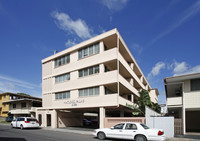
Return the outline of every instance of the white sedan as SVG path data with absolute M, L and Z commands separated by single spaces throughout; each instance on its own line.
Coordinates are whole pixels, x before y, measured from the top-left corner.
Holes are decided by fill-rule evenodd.
M 18 128 L 22 129 L 27 128 L 39 128 L 39 123 L 35 118 L 27 117 L 19 117 L 15 119 L 11 122 L 11 127 L 14 128 Z
M 98 139 L 103 140 L 106 138 L 127 139 L 130 140 L 140 141 L 155 140 L 159 141 L 164 140 L 165 140 L 165 138 L 164 131 L 160 129 L 151 129 L 144 124 L 132 122 L 126 122 L 124 123 L 120 123 L 110 128 L 108 128 L 98 129 L 94 130 L 93 135 L 97 137 Z

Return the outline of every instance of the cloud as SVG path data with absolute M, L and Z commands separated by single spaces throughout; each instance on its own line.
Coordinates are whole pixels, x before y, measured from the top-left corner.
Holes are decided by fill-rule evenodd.
M 133 50 L 139 54 L 140 55 L 142 53 L 143 49 L 144 48 L 140 45 L 136 43 L 135 43 L 130 47 L 134 49 Z
M 165 63 L 163 62 L 159 62 L 157 63 L 156 63 L 154 67 L 152 69 L 150 73 L 148 74 L 147 79 L 151 79 L 153 76 L 157 76 L 159 74 L 161 69 L 165 69 Z
M 190 7 L 186 10 L 185 10 L 180 18 L 171 26 L 166 30 L 162 32 L 152 40 L 152 44 L 153 43 L 157 41 L 173 31 L 184 23 L 188 20 L 193 16 L 199 12 L 200 10 L 200 1 L 198 1 Z
M 184 72 L 187 71 L 188 67 L 186 63 L 187 62 L 183 62 L 179 63 L 175 61 L 174 66 L 175 66 L 173 70 L 173 71 L 175 74 L 179 74 Z
M 38 88 L 39 86 L 28 82 L 24 81 L 18 79 L 3 75 L 0 75 L 0 80 L 4 80 L 5 82 L 5 80 L 9 82 L 12 82 L 13 85 L 16 85 L 21 87 L 30 89 L 34 89 L 35 87 Z
M 196 73 L 200 73 L 200 65 L 195 65 L 197 66 L 191 67 L 190 65 L 183 61 L 184 62 L 178 62 L 176 61 L 172 64 L 170 65 L 173 66 L 173 74 L 174 76 L 188 74 Z
M 126 5 L 128 1 L 129 0 L 101 0 L 100 2 L 110 10 L 113 11 L 119 11 L 123 9 Z
M 55 21 L 58 27 L 63 30 L 72 34 L 76 34 L 79 38 L 83 39 L 87 39 L 92 37 L 91 31 L 92 31 L 88 26 L 84 20 L 80 19 L 75 20 L 71 19 L 71 18 L 68 14 L 64 13 L 60 13 L 56 11 L 55 11 L 51 13 L 51 16 L 57 20 Z
M 36 85 L 25 81 L 14 78 L 13 78 L 9 76 L 1 75 L 0 73 L 0 93 L 6 92 L 17 93 L 22 93 L 20 92 L 24 93 L 31 94 L 29 95 L 41 97 L 42 92 L 41 87 L 40 85 Z
M 65 44 L 66 47 L 70 47 L 76 44 L 76 39 L 72 40 L 69 39 Z

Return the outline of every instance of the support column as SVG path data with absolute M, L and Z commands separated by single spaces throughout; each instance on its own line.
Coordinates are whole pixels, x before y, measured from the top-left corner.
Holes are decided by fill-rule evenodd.
M 58 127 L 57 123 L 58 124 L 57 118 L 58 120 L 57 115 L 57 111 L 54 109 L 51 115 L 52 117 L 52 124 L 51 122 L 52 128 L 57 128 Z
M 184 103 L 185 105 L 184 94 L 184 84 L 183 82 L 182 89 L 182 93 L 183 91 L 182 96 L 182 116 L 183 128 L 183 132 L 184 136 L 186 132 L 186 126 L 185 122 L 186 124 L 185 113 L 185 107 Z
M 104 44 L 102 40 L 99 44 L 100 48 L 100 53 L 104 51 Z
M 132 70 L 134 70 L 134 63 L 131 63 L 129 64 Z
M 100 73 L 104 73 L 105 71 L 105 69 L 104 64 L 100 64 L 99 67 Z
M 106 95 L 105 94 L 105 88 L 102 84 L 100 87 L 100 96 Z
M 105 112 L 105 108 L 104 107 L 100 107 L 99 110 L 99 128 L 104 128 L 104 124 Z
M 135 103 L 134 102 L 134 96 L 135 95 L 131 94 L 131 102 Z

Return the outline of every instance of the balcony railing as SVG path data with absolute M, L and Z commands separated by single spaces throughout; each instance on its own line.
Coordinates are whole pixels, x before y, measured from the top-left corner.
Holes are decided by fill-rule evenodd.
M 168 97 L 167 100 L 167 106 L 178 106 L 182 105 L 182 97 Z

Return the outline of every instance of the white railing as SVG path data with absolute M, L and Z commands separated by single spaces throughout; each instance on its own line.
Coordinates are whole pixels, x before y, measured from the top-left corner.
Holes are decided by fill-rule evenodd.
M 182 97 L 169 97 L 171 98 L 167 98 L 167 106 L 175 106 L 182 105 Z

